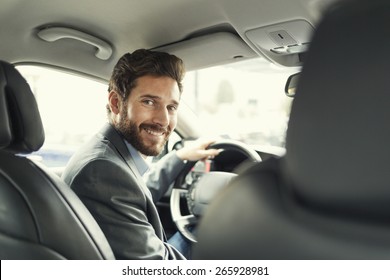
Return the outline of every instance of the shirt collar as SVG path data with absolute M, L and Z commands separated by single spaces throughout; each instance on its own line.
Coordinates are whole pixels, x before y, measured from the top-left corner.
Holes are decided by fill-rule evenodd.
M 138 170 L 142 177 L 149 169 L 149 165 L 147 163 L 138 151 L 129 143 L 125 140 L 125 143 L 133 159 Z

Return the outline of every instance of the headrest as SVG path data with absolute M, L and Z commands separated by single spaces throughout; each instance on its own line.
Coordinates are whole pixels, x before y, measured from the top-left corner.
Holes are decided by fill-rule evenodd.
M 0 149 L 15 153 L 30 153 L 37 150 L 43 145 L 44 139 L 44 132 L 42 123 L 35 98 L 29 86 L 26 81 L 16 69 L 10 64 L 0 60 Z
M 381 213 L 390 216 L 390 130 L 388 122 L 390 118 L 390 27 L 390 1 L 384 0 L 358 1 L 342 1 L 330 8 L 321 21 L 313 37 L 302 71 L 295 98 L 293 102 L 286 140 L 285 175 L 292 184 L 293 191 L 306 201 L 329 208 L 340 208 L 346 211 L 354 211 L 358 208 L 365 209 L 366 214 Z

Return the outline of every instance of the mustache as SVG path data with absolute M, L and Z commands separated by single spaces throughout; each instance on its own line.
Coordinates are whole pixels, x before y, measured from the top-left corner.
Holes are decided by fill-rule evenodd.
M 167 128 L 165 128 L 155 124 L 141 124 L 140 127 L 140 129 L 146 129 L 154 131 L 161 133 L 168 134 L 170 133 L 170 130 Z

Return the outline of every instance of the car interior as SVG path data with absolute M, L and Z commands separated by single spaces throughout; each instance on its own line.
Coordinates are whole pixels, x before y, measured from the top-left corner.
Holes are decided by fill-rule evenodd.
M 11 64 L 1 61 L 0 75 L 1 79 L 1 114 L 2 118 L 1 131 L 1 206 L 8 215 L 1 215 L 1 234 L 0 243 L 2 259 L 113 259 L 114 257 L 110 247 L 102 231 L 84 205 L 65 183 L 60 180 L 58 176 L 44 166 L 37 164 L 25 157 L 17 156 L 21 154 L 30 153 L 40 148 L 44 141 L 44 132 L 39 112 L 33 94 L 25 80 Z
M 98 224 L 77 196 L 60 178 L 71 155 L 96 132 L 106 120 L 107 88 L 112 69 L 122 54 L 142 48 L 172 53 L 183 59 L 187 71 L 178 116 L 178 125 L 160 155 L 149 160 L 155 162 L 165 155 L 203 137 L 217 139 L 211 147 L 224 150 L 216 158 L 195 162 L 189 162 L 157 205 L 167 237 L 178 231 L 193 244 L 193 259 L 389 259 L 389 242 L 387 189 L 389 157 L 386 147 L 390 136 L 384 126 L 387 116 L 387 55 L 390 42 L 385 26 L 390 24 L 390 4 L 385 0 L 228 0 L 104 1 L 82 0 L 56 1 L 0 0 L 0 34 L 3 39 L 0 48 L 0 259 L 115 259 L 109 244 Z
M 387 171 L 389 166 L 387 144 L 390 139 L 390 134 L 383 124 L 390 115 L 387 106 L 389 97 L 386 83 L 389 66 L 386 55 L 371 55 L 375 52 L 385 54 L 390 45 L 390 34 L 384 35 L 382 27 L 389 25 L 390 5 L 387 1 L 349 2 L 333 6 L 318 25 L 300 76 L 287 130 L 286 155 L 282 158 L 265 161 L 245 171 L 213 201 L 203 218 L 198 230 L 198 243 L 195 247 L 195 258 L 202 259 L 389 259 L 390 230 L 388 226 L 389 205 L 387 201 L 389 176 Z M 362 158 L 362 151 L 371 152 Z M 236 207 L 245 203 L 245 207 Z

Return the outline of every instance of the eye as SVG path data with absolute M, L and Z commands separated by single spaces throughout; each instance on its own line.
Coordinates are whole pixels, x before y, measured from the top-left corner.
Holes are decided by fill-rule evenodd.
M 141 101 L 143 102 L 142 103 L 149 106 L 153 106 L 155 104 L 154 100 L 150 99 L 145 99 Z
M 177 111 L 178 107 L 177 105 L 169 105 L 167 108 L 168 110 L 173 112 Z

